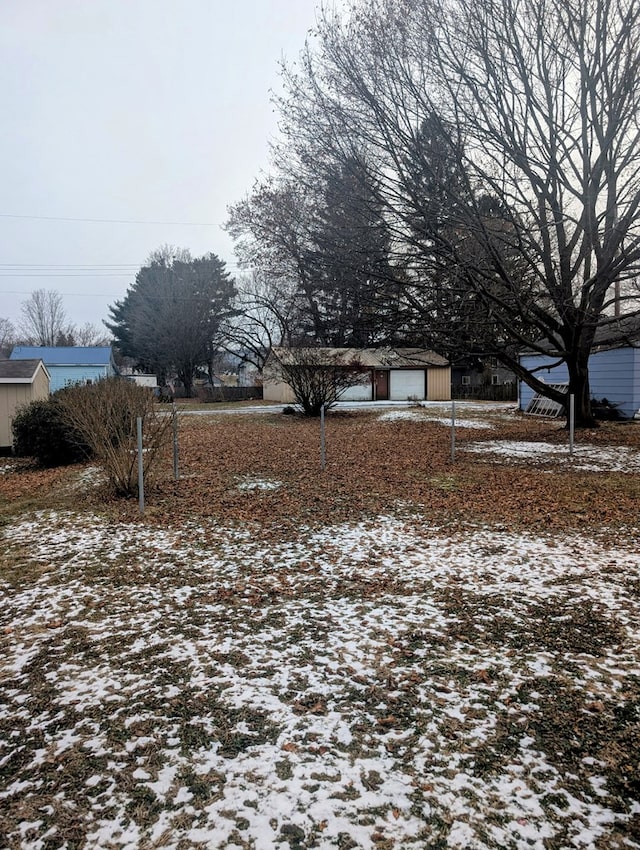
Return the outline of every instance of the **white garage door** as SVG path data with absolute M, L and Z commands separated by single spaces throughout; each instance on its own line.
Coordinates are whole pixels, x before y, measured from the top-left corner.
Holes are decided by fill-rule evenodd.
M 416 397 L 419 399 L 425 399 L 425 374 L 424 370 L 390 370 L 390 400 L 405 400 L 411 397 Z

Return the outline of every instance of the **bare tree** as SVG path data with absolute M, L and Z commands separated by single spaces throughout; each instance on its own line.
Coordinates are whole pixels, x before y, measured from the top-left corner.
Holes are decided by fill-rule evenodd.
M 76 345 L 85 347 L 106 346 L 110 345 L 110 337 L 104 330 L 92 323 L 87 322 L 82 325 L 73 327 L 73 337 Z
M 289 331 L 302 342 L 334 346 L 368 346 L 394 341 L 399 325 L 405 324 L 398 309 L 399 287 L 389 263 L 390 252 L 389 233 L 370 172 L 356 155 L 343 162 L 326 162 L 303 179 L 301 174 L 264 180 L 241 202 L 231 207 L 227 228 L 236 241 L 236 252 L 242 262 L 258 270 L 263 283 L 275 291 L 286 287 Z
M 639 0 L 364 0 L 354 3 L 349 15 L 326 14 L 320 23 L 317 46 L 308 48 L 298 66 L 285 77 L 289 93 L 281 104 L 286 142 L 275 164 L 284 173 L 305 175 L 365 150 L 392 237 L 397 261 L 405 269 L 408 294 L 425 315 L 438 323 L 438 288 L 447 284 L 469 317 L 477 316 L 500 344 L 494 352 L 533 387 L 565 403 L 566 395 L 550 390 L 534 372 L 523 369 L 516 352 L 523 349 L 552 354 L 567 365 L 578 424 L 592 425 L 587 365 L 597 326 L 612 307 L 618 285 L 636 276 L 640 262 L 640 25 Z M 424 124 L 429 121 L 438 149 L 447 151 L 456 167 L 443 181 L 432 148 L 424 145 Z M 440 216 L 431 215 L 434 197 L 441 197 Z
M 56 346 L 60 338 L 69 335 L 72 330 L 64 309 L 62 296 L 58 292 L 40 289 L 32 292 L 28 299 L 23 302 L 21 307 L 22 315 L 21 330 L 31 344 L 42 346 Z
M 254 274 L 242 276 L 238 281 L 235 305 L 237 313 L 226 322 L 222 347 L 227 351 L 262 370 L 269 352 L 273 347 L 293 344 L 295 337 L 291 325 L 297 325 L 295 303 L 294 286 L 285 279 L 270 276 L 257 270 Z
M 16 341 L 16 332 L 13 323 L 7 318 L 0 317 L 0 357 L 8 357 Z
M 279 377 L 291 387 L 297 402 L 307 416 L 319 417 L 322 407 L 329 409 L 336 403 L 348 388 L 362 384 L 371 370 L 366 368 L 350 349 L 302 348 L 281 348 L 272 350 L 273 362 L 270 368 L 275 376 Z

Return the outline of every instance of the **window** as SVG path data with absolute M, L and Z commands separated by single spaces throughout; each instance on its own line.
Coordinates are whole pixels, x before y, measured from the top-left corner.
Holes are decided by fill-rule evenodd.
M 462 385 L 466 386 L 470 385 L 471 381 L 471 379 L 469 375 L 464 375 L 462 376 L 461 377 L 461 381 Z
M 492 386 L 493 385 L 499 385 L 499 376 L 496 374 L 492 374 L 491 379 Z

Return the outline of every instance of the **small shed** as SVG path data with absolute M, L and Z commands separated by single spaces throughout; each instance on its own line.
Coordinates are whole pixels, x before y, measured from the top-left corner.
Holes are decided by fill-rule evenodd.
M 347 365 L 357 361 L 364 369 L 361 383 L 348 388 L 340 398 L 347 401 L 422 400 L 442 401 L 451 399 L 451 371 L 449 361 L 432 351 L 416 348 L 313 348 L 314 355 L 321 360 L 324 355 L 328 366 L 340 361 Z M 281 403 L 294 403 L 295 399 L 292 390 L 283 379 L 277 364 L 295 356 L 295 349 L 280 348 L 272 349 L 267 359 L 263 373 L 263 396 L 265 400 Z
M 31 402 L 48 398 L 50 389 L 50 376 L 41 359 L 28 359 L 18 361 L 0 360 L 0 449 L 8 449 L 13 445 L 12 423 L 16 410 L 20 407 Z
M 114 376 L 117 372 L 111 346 L 86 347 L 72 346 L 65 347 L 15 346 L 10 356 L 10 360 L 18 360 L 38 358 L 43 361 L 51 377 L 51 384 L 50 389 L 52 393 L 66 386 L 81 384 L 92 383 L 101 379 Z
M 593 349 L 588 362 L 590 391 L 592 399 L 605 399 L 614 406 L 627 418 L 640 417 L 640 316 L 635 315 L 608 319 L 597 329 Z M 520 357 L 521 365 L 530 370 L 535 369 L 537 377 L 550 384 L 569 383 L 568 371 L 565 363 L 558 363 L 558 355 L 551 350 L 548 354 L 523 353 Z M 535 392 L 526 383 L 520 382 L 519 407 L 525 411 Z

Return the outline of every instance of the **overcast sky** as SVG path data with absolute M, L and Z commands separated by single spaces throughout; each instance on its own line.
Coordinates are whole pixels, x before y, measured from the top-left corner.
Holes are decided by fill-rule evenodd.
M 1 0 L 0 5 L 0 107 L 3 129 L 0 140 L 0 317 L 18 319 L 21 303 L 34 288 L 59 290 L 71 321 L 102 323 L 109 304 L 122 297 L 149 253 L 164 243 L 189 248 L 196 257 L 213 250 L 236 272 L 232 242 L 219 226 L 227 220 L 226 206 L 242 198 L 268 161 L 268 143 L 277 129 L 269 91 L 279 87 L 278 66 L 282 56 L 294 61 L 316 19 L 317 0 Z M 188 226 L 184 224 L 130 224 L 124 221 L 209 223 L 215 226 Z M 115 219 L 122 223 L 56 220 L 61 219 Z

